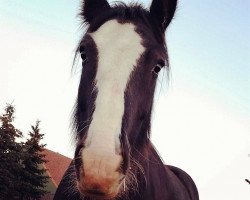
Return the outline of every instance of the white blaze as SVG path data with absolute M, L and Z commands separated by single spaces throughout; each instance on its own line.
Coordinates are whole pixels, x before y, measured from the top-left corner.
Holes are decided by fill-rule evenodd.
M 135 30 L 135 25 L 131 23 L 126 23 L 122 24 L 115 20 L 110 20 L 102 25 L 96 32 L 90 34 L 96 45 L 98 50 L 98 65 L 96 79 L 96 85 L 98 92 L 95 104 L 95 108 L 86 141 L 86 147 L 93 148 L 97 151 L 102 151 L 115 153 L 116 150 L 120 150 L 119 136 L 121 132 L 122 119 L 124 112 L 124 94 L 128 80 L 137 63 L 137 61 L 143 53 L 145 49 L 142 45 L 142 40 L 139 34 Z

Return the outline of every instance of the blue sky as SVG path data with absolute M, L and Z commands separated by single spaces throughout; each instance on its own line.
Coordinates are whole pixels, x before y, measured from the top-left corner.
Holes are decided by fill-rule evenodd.
M 175 18 L 167 32 L 167 41 L 171 66 L 171 77 L 169 87 L 159 87 L 166 82 L 164 78 L 159 78 L 159 86 L 156 92 L 155 105 L 153 116 L 153 141 L 162 157 L 167 163 L 178 166 L 188 171 L 197 183 L 203 200 L 222 200 L 249 199 L 250 193 L 249 186 L 244 182 L 244 178 L 250 178 L 250 158 L 247 156 L 250 152 L 250 50 L 249 37 L 250 33 L 249 12 L 250 2 L 245 0 L 232 1 L 226 0 L 215 1 L 209 0 L 198 1 L 190 0 L 179 0 L 179 5 Z M 8 0 L 0 2 L 0 55 L 1 59 L 0 72 L 0 108 L 4 107 L 6 102 L 13 102 L 17 110 L 16 125 L 25 132 L 37 118 L 41 120 L 42 129 L 46 135 L 44 140 L 49 148 L 69 156 L 73 155 L 74 147 L 70 134 L 69 124 L 78 84 L 80 66 L 73 75 L 70 73 L 75 47 L 82 33 L 79 27 L 81 21 L 76 16 L 79 10 L 79 0 L 39 0 L 28 1 Z M 149 5 L 151 1 L 145 1 L 144 5 Z
M 248 1 L 211 1 L 193 1 L 184 0 L 180 1 L 175 19 L 168 31 L 168 43 L 171 60 L 173 67 L 183 79 L 189 78 L 188 83 L 201 90 L 204 90 L 240 112 L 247 114 L 249 117 L 250 101 L 250 85 L 249 81 L 250 67 L 250 46 L 248 38 L 250 34 L 249 19 L 250 15 L 248 11 L 250 4 Z M 58 37 L 67 38 L 70 42 L 75 42 L 80 34 L 78 30 L 80 20 L 75 18 L 79 8 L 79 2 L 66 0 L 54 1 L 45 0 L 42 4 L 37 0 L 31 2 L 26 1 L 1 1 L 0 6 L 1 16 L 4 21 L 9 21 L 26 27 L 27 30 L 41 33 L 50 37 L 53 32 Z M 144 5 L 149 5 L 151 1 L 145 1 Z
M 223 101 L 230 106 L 236 107 L 243 112 L 249 112 L 250 88 L 249 76 L 250 74 L 250 47 L 248 38 L 250 34 L 249 21 L 250 14 L 246 11 L 250 3 L 246 1 L 180 1 L 181 3 L 178 10 L 175 22 L 170 30 L 170 43 L 172 50 L 172 56 L 176 58 L 175 68 L 181 71 L 184 76 L 192 77 L 195 80 L 190 80 L 190 83 L 202 90 L 207 90 L 207 92 Z M 182 68 L 182 65 L 187 66 Z

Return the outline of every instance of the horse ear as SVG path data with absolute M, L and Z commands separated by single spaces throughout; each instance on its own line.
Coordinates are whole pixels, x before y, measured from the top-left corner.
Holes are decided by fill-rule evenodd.
M 82 6 L 81 12 L 81 16 L 83 17 L 86 22 L 91 23 L 92 20 L 101 13 L 105 11 L 110 9 L 110 6 L 107 0 L 84 0 Z
M 153 0 L 150 9 L 150 13 L 153 18 L 154 18 L 161 27 L 163 31 L 165 31 L 172 19 L 173 19 L 177 4 L 177 0 Z

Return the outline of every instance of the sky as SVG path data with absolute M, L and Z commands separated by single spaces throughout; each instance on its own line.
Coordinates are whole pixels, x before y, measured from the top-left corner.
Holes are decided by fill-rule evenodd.
M 249 42 L 250 30 L 250 2 L 246 0 L 233 1 L 229 0 L 211 1 L 180 0 L 177 12 L 166 34 L 171 67 L 170 79 L 167 87 L 167 78 L 162 74 L 159 78 L 155 98 L 152 123 L 152 140 L 164 161 L 168 164 L 177 166 L 188 172 L 196 183 L 202 200 L 219 200 L 223 199 L 232 200 L 238 199 L 243 200 L 250 199 L 250 186 L 243 180 L 250 177 L 250 46 Z M 1 0 L 0 6 L 0 114 L 7 103 L 12 103 L 16 108 L 15 125 L 26 134 L 37 119 L 41 120 L 41 130 L 45 135 L 44 141 L 48 148 L 65 155 L 72 157 L 74 150 L 74 144 L 70 127 L 70 120 L 77 92 L 81 66 L 77 66 L 72 74 L 71 69 L 74 53 L 77 43 L 83 32 L 80 26 L 80 19 L 76 16 L 79 11 L 79 0 L 73 0 L 33 1 Z M 143 1 L 144 6 L 149 6 L 151 1 Z

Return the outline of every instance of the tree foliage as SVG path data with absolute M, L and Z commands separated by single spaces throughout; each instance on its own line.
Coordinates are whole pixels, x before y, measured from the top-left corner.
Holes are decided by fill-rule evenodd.
M 0 128 L 0 195 L 0 199 L 16 200 L 14 199 L 27 200 L 40 199 L 46 192 L 44 188 L 49 178 L 45 174 L 46 170 L 43 168 L 43 164 L 47 161 L 44 159 L 45 155 L 41 152 L 43 152 L 45 145 L 40 143 L 44 135 L 40 133 L 39 125 L 40 123 L 38 120 L 35 125 L 36 126 L 31 126 L 31 130 L 29 133 L 29 138 L 24 142 L 20 142 L 23 137 L 23 134 L 20 130 L 16 129 L 13 123 L 15 110 L 12 105 L 7 105 L 5 109 L 5 113 L 0 116 L 1 127 Z

